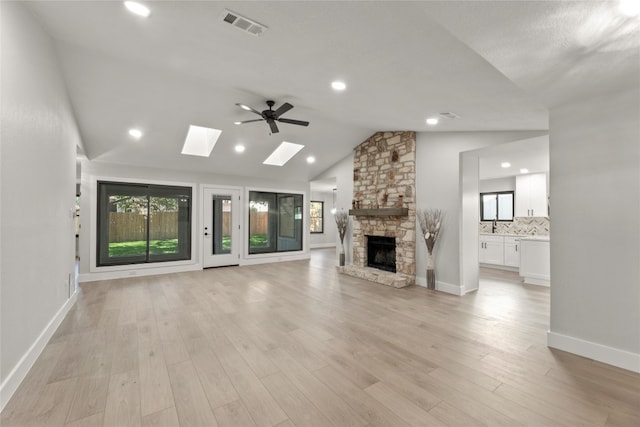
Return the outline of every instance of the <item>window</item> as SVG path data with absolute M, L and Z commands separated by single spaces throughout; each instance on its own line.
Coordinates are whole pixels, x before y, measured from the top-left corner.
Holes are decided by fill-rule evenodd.
M 320 201 L 310 201 L 310 233 L 323 233 L 323 224 L 324 202 Z
M 290 194 L 250 191 L 249 196 L 249 254 L 281 252 L 302 250 L 302 218 L 303 196 L 298 194 Z
M 128 183 L 98 182 L 98 220 L 97 265 L 102 266 L 184 260 L 191 259 L 191 188 Z
M 480 196 L 480 203 L 481 221 L 491 221 L 495 220 L 500 221 L 513 221 L 514 205 L 514 191 L 503 191 L 505 192 L 481 193 Z

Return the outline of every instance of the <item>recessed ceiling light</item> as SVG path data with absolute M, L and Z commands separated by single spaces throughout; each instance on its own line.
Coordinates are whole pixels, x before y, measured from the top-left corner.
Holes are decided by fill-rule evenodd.
M 524 174 L 529 173 L 529 170 L 526 168 L 521 168 L 520 171 L 521 174 Z
M 297 144 L 284 141 L 274 151 L 263 163 L 267 165 L 282 166 L 288 162 L 292 157 L 304 147 L 304 145 Z
M 437 125 L 439 123 L 439 119 L 437 118 L 428 118 L 426 121 L 427 124 L 433 126 L 433 125 Z
M 346 85 L 344 82 L 338 81 L 334 81 L 331 83 L 331 87 L 335 90 L 338 91 L 342 91 L 346 89 Z
M 236 104 L 243 109 L 248 110 L 246 111 L 251 111 L 252 109 L 252 108 L 246 105 L 242 104 Z
M 236 121 L 235 120 L 234 125 L 239 125 L 242 123 L 240 121 Z
M 239 144 L 235 146 L 235 151 L 239 153 L 241 153 L 245 151 L 245 146 L 241 144 Z
M 640 1 L 636 0 L 620 0 L 619 4 L 619 8 L 620 12 L 627 16 L 632 17 L 636 16 L 640 14 Z
M 146 17 L 150 16 L 150 9 L 142 4 L 137 2 L 131 1 L 125 1 L 124 4 L 127 9 L 131 12 L 139 16 Z
M 511 164 L 508 162 L 502 162 L 501 165 L 502 168 L 507 168 L 511 167 Z
M 190 125 L 181 153 L 187 155 L 206 157 L 209 157 L 222 132 L 221 130 L 216 129 Z
M 314 156 L 308 156 L 306 160 L 307 162 L 307 163 L 311 164 L 315 162 L 315 160 L 316 160 Z
M 128 130 L 128 132 L 131 137 L 135 139 L 139 139 L 141 138 L 143 134 L 141 130 L 134 128 Z

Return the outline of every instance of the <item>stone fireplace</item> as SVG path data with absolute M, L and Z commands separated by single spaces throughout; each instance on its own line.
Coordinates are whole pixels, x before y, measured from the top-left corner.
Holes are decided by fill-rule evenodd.
M 366 236 L 367 244 L 367 266 L 385 271 L 396 272 L 396 245 L 394 237 L 374 236 Z
M 398 288 L 415 284 L 416 213 L 415 208 L 415 132 L 377 132 L 361 144 L 355 148 L 353 209 L 348 212 L 353 216 L 353 263 L 340 268 L 343 273 Z M 381 237 L 393 242 L 395 246 L 392 251 L 389 246 L 376 254 L 369 251 L 367 243 Z M 384 264 L 391 264 L 390 259 L 394 254 L 395 272 L 393 268 L 383 269 L 370 263 L 377 264 L 384 257 Z

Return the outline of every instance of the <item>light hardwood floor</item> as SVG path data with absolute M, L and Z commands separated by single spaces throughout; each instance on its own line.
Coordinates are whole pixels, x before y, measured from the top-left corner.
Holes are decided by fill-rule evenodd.
M 511 275 L 484 270 L 480 290 L 463 298 L 416 287 L 393 289 L 336 273 L 333 250 L 313 250 L 311 260 L 99 282 L 82 284 L 79 299 L 1 415 L 1 426 L 299 426 L 516 425 L 549 426 L 555 425 L 640 426 L 640 375 L 546 347 L 549 312 L 549 289 L 521 284 Z

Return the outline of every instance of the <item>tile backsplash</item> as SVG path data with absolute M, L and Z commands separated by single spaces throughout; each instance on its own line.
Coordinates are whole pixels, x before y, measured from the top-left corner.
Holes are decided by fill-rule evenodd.
M 543 217 L 515 217 L 513 222 L 497 222 L 496 234 L 507 234 L 530 235 L 550 235 L 550 225 L 549 218 Z M 484 221 L 479 223 L 479 233 L 491 233 L 492 227 L 492 222 L 488 221 Z

